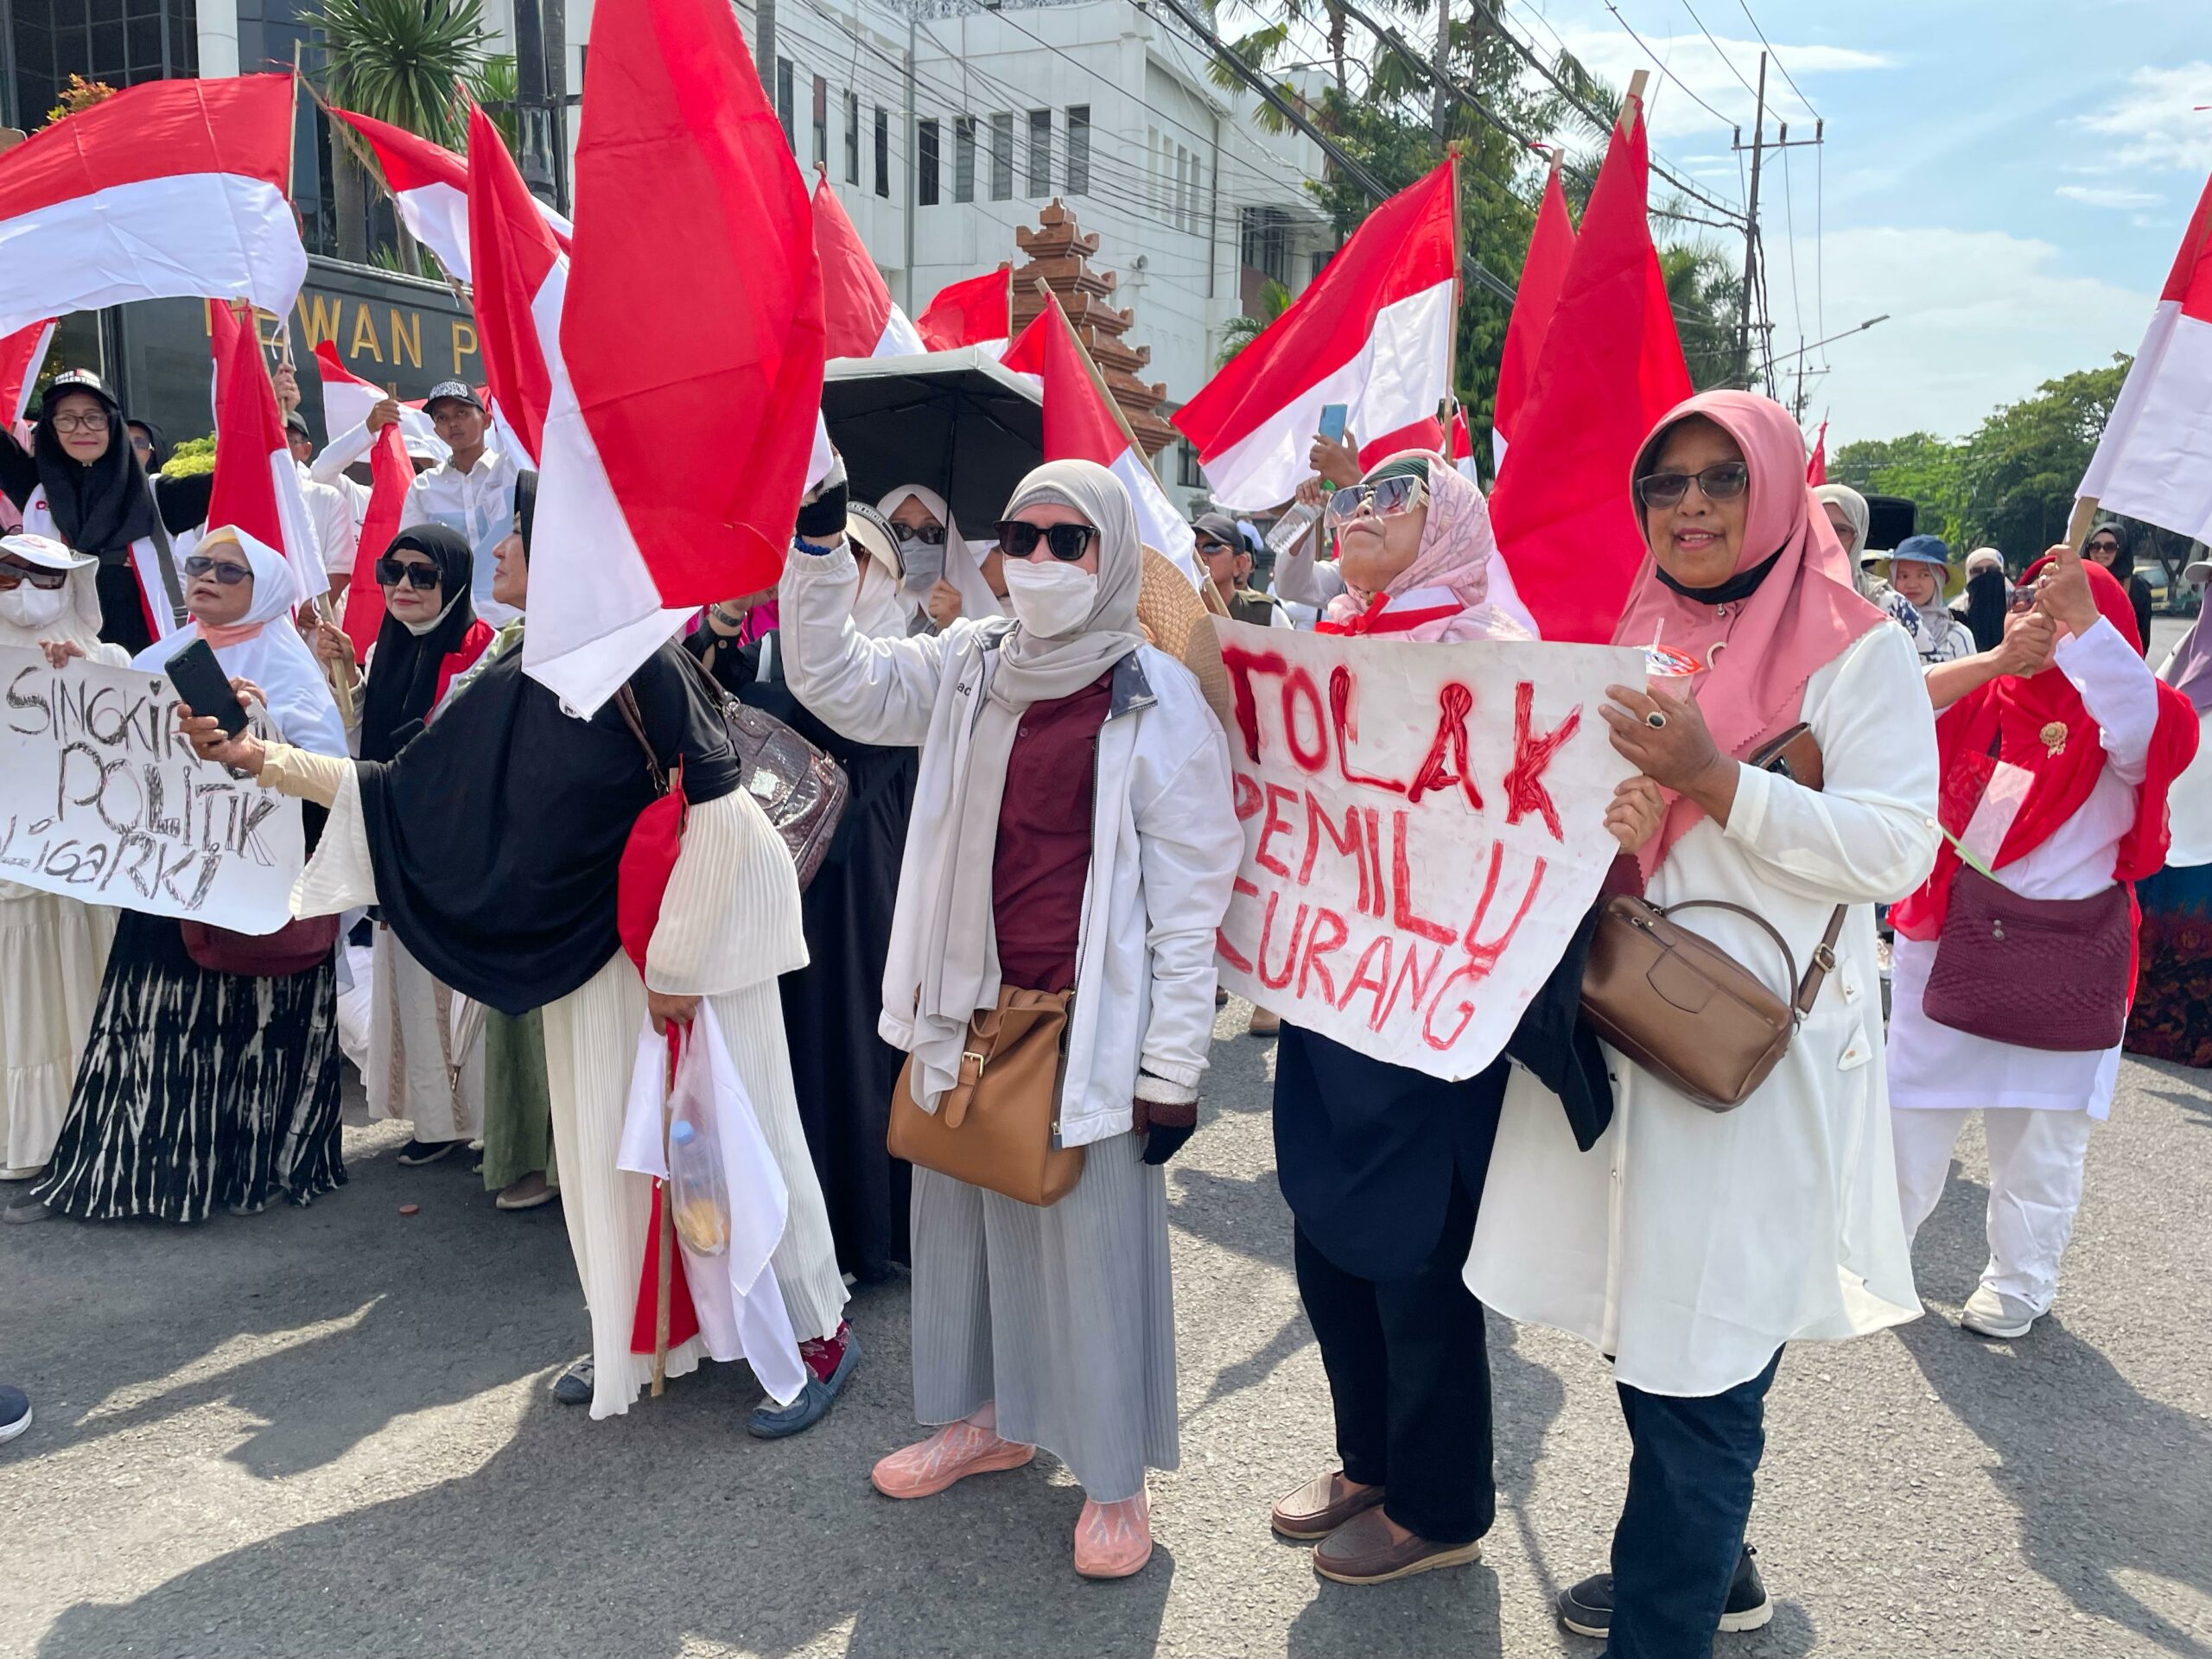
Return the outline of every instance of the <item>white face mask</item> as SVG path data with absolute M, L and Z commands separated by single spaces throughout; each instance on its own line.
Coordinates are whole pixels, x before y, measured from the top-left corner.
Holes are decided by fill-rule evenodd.
M 0 593 L 0 619 L 22 628 L 35 628 L 50 625 L 63 615 L 70 597 L 67 588 L 39 590 L 26 581 L 21 582 L 11 591 Z
M 1009 604 L 1017 620 L 1030 633 L 1047 639 L 1077 632 L 1089 620 L 1096 602 L 1097 576 L 1073 564 L 1057 562 L 1040 563 L 1008 557 L 1003 566 Z

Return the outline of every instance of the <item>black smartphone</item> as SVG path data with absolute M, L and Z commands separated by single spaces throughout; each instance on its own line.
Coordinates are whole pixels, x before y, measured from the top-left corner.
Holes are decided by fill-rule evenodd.
M 195 715 L 213 715 L 219 720 L 226 736 L 235 738 L 245 729 L 248 721 L 246 711 L 231 688 L 230 680 L 206 639 L 196 639 L 165 661 L 165 672 L 181 697 Z

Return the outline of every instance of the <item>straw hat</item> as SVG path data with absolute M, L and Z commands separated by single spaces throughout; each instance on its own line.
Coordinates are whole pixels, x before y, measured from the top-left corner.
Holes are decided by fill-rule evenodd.
M 1224 613 L 1212 582 L 1195 588 L 1189 576 L 1158 551 L 1147 545 L 1144 550 L 1137 613 L 1140 625 L 1156 648 L 1179 661 L 1194 674 L 1209 704 L 1226 728 L 1233 715 L 1231 692 L 1210 615 Z

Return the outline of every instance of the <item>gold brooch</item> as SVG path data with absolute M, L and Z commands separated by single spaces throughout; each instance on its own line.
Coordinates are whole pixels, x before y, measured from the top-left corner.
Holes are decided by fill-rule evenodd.
M 2067 725 L 2063 721 L 2054 721 L 2044 724 L 2038 734 L 2051 759 L 2063 754 L 2069 732 Z

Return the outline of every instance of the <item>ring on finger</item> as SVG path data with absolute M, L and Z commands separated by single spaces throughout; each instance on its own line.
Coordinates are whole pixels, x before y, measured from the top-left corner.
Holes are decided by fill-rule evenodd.
M 1654 710 L 1644 716 L 1645 724 L 1652 729 L 1656 730 L 1663 728 L 1669 721 L 1665 714 L 1657 710 Z

